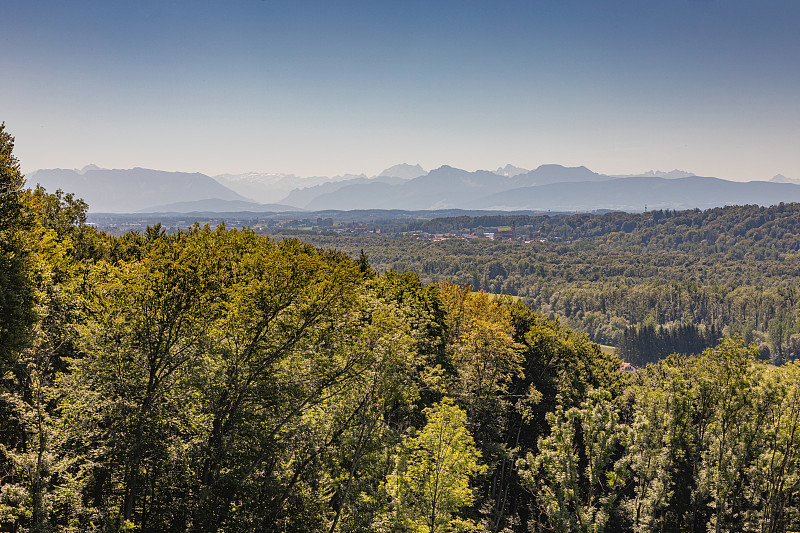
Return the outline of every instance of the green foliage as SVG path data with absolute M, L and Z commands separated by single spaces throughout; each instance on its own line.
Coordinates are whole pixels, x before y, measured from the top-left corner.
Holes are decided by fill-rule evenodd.
M 579 406 L 566 410 L 559 404 L 554 413 L 548 413 L 547 418 L 551 428 L 550 434 L 540 439 L 537 454 L 529 453 L 526 459 L 519 462 L 523 482 L 537 497 L 538 503 L 549 527 L 558 532 L 599 532 L 605 531 L 612 509 L 628 476 L 626 461 L 621 459 L 616 460 L 624 446 L 627 433 L 612 405 L 610 393 L 601 389 L 591 389 L 588 398 Z
M 800 405 L 796 364 L 767 371 L 751 349 L 729 340 L 699 356 L 672 356 L 633 375 L 618 371 L 620 360 L 601 351 L 589 338 L 535 311 L 517 299 L 497 298 L 448 283 L 427 286 L 413 273 L 374 274 L 342 255 L 293 240 L 275 242 L 246 231 L 200 228 L 169 235 L 159 225 L 117 238 L 83 231 L 68 198 L 38 195 L 28 205 L 47 205 L 67 213 L 33 217 L 26 234 L 35 236 L 26 274 L 34 290 L 37 313 L 0 403 L 4 414 L 0 521 L 19 530 L 263 531 L 521 531 L 525 530 L 738 531 L 787 530 L 797 526 Z M 74 236 L 84 235 L 94 256 L 75 253 Z
M 673 357 L 647 368 L 634 390 L 636 402 L 631 444 L 628 453 L 636 483 L 633 496 L 627 504 L 635 531 L 787 531 L 797 527 L 797 456 L 793 446 L 798 430 L 796 386 L 797 368 L 794 364 L 769 371 L 755 360 L 756 353 L 734 340 L 727 340 L 699 357 Z
M 447 352 L 455 374 L 446 387 L 448 394 L 456 398 L 466 407 L 472 421 L 476 422 L 480 428 L 485 428 L 500 416 L 503 406 L 496 403 L 507 391 L 512 379 L 521 376 L 521 345 L 514 343 L 510 312 L 499 304 L 491 300 L 485 292 L 471 293 L 468 287 L 443 283 L 438 285 L 439 294 L 447 313 L 448 323 Z
M 639 325 L 652 314 L 655 327 L 663 325 L 668 332 L 694 326 L 706 339 L 714 330 L 713 344 L 721 337 L 749 331 L 748 342 L 756 342 L 762 355 L 779 365 L 800 355 L 800 331 L 795 327 L 779 329 L 780 320 L 768 331 L 773 320 L 788 315 L 796 321 L 800 313 L 800 293 L 791 278 L 800 258 L 800 204 L 781 204 L 773 207 L 735 206 L 698 211 L 527 216 L 455 217 L 411 224 L 408 229 L 450 234 L 449 241 L 416 240 L 395 234 L 349 236 L 305 233 L 301 238 L 316 245 L 343 249 L 355 257 L 363 248 L 375 270 L 415 270 L 426 283 L 447 280 L 455 284 L 469 284 L 475 290 L 519 296 L 532 307 L 550 315 L 560 315 L 565 326 L 587 333 L 594 342 L 621 347 L 626 329 Z M 497 227 L 515 225 L 519 240 L 514 242 L 459 238 L 475 231 L 495 231 Z M 626 342 L 633 359 L 653 361 L 653 354 L 639 349 L 638 343 Z M 662 338 L 659 355 L 690 349 Z
M 0 485 L 0 524 L 12 524 L 25 530 L 50 531 L 58 520 L 63 527 L 73 527 L 77 510 L 81 508 L 79 495 L 71 486 L 69 468 L 73 458 L 63 453 L 63 442 L 57 412 L 62 393 L 55 383 L 57 376 L 66 368 L 65 357 L 74 354 L 75 324 L 80 321 L 81 311 L 75 283 L 80 267 L 71 259 L 72 241 L 68 235 L 79 232 L 85 216 L 85 204 L 37 190 L 35 194 L 22 189 L 24 181 L 12 152 L 13 140 L 0 125 L 0 172 L 3 176 L 0 197 L 0 308 Z M 47 222 L 51 219 L 63 221 L 58 230 Z
M 182 476 L 187 473 L 182 444 L 174 435 L 189 432 L 199 407 L 191 393 L 192 373 L 202 371 L 207 335 L 219 302 L 212 288 L 220 284 L 218 273 L 212 270 L 216 253 L 211 234 L 206 230 L 169 238 L 163 234 L 150 240 L 140 262 L 98 263 L 87 274 L 92 291 L 89 295 L 89 318 L 80 326 L 81 348 L 85 355 L 75 361 L 70 373 L 64 375 L 62 385 L 67 393 L 65 400 L 65 421 L 75 443 L 82 447 L 100 446 L 102 460 L 83 465 L 85 483 L 93 485 L 94 496 L 104 510 L 103 520 L 107 525 L 133 520 L 136 508 L 144 485 L 153 483 L 152 476 Z
M 13 154 L 14 139 L 6 130 L 3 122 L 0 126 L 0 376 L 6 371 L 28 339 L 27 330 L 35 320 L 33 287 L 29 275 L 29 251 L 26 245 L 25 232 L 30 226 L 30 220 L 26 213 L 23 201 L 24 178 L 21 172 L 19 162 Z
M 453 515 L 473 501 L 473 495 L 469 485 L 470 478 L 484 469 L 478 462 L 480 456 L 466 427 L 467 418 L 466 413 L 453 404 L 449 397 L 425 410 L 427 423 L 417 435 L 407 439 L 398 457 L 395 472 L 386 479 L 394 513 L 387 519 L 390 523 L 387 530 L 437 533 L 458 530 L 474 530 L 474 525 L 465 520 L 454 519 Z
M 649 363 L 663 359 L 672 353 L 689 354 L 699 353 L 717 344 L 720 336 L 717 330 L 713 325 L 709 327 L 699 327 L 693 324 L 677 324 L 667 327 L 644 323 L 637 326 L 632 326 L 625 329 L 617 347 L 617 353 L 623 360 L 642 367 Z

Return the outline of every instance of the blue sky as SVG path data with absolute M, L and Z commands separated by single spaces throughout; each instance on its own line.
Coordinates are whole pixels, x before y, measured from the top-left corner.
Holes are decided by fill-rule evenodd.
M 143 167 L 208 173 L 283 172 L 301 175 L 374 174 L 398 162 L 418 163 L 429 169 L 445 164 L 472 170 L 511 164 L 531 168 L 547 163 L 583 165 L 602 173 L 628 173 L 675 168 L 732 179 L 767 179 L 778 173 L 800 179 L 800 5 L 799 1 L 679 0 L 593 0 L 338 2 L 250 0 L 124 1 L 0 0 L 0 118 L 16 139 L 16 153 L 26 172 L 41 168 L 78 168 L 90 163 L 112 168 Z

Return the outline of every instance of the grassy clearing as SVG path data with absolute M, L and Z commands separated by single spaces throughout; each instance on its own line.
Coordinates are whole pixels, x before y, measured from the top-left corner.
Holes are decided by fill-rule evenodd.
M 489 293 L 489 298 L 492 300 L 506 300 L 514 302 L 522 301 L 522 297 L 518 296 L 514 296 L 506 294 L 497 294 Z
M 612 346 L 600 344 L 597 345 L 599 345 L 602 352 L 608 354 L 616 354 L 616 348 Z

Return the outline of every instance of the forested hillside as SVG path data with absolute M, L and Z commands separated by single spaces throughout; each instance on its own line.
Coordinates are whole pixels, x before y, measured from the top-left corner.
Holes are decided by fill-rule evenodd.
M 620 360 L 578 333 L 516 299 L 497 297 L 453 283 L 425 284 L 414 272 L 376 272 L 363 253 L 359 259 L 292 239 L 275 241 L 246 230 L 199 227 L 169 235 L 158 225 L 114 238 L 84 224 L 86 205 L 68 194 L 26 190 L 12 151 L 13 139 L 0 127 L 0 318 L 0 531 L 169 531 L 422 532 L 471 531 L 796 531 L 800 526 L 800 366 L 792 363 L 769 368 L 739 339 L 729 339 L 699 355 L 669 357 L 634 374 L 620 371 Z
M 587 214 L 572 215 L 455 217 L 412 223 L 403 234 L 375 234 L 351 236 L 324 232 L 282 232 L 320 246 L 342 248 L 355 258 L 363 249 L 377 270 L 417 271 L 425 282 L 447 280 L 490 292 L 520 296 L 537 311 L 562 318 L 565 325 L 587 333 L 596 342 L 618 346 L 625 358 L 640 365 L 673 352 L 692 353 L 714 344 L 720 335 L 741 335 L 747 343 L 755 342 L 762 357 L 778 363 L 800 356 L 800 294 L 795 280 L 800 268 L 800 204 L 783 204 L 771 207 L 733 206 L 705 211 Z M 464 238 L 499 231 L 516 236 L 516 241 Z M 695 340 L 689 352 L 676 340 L 678 328 Z M 644 351 L 635 346 L 656 347 Z

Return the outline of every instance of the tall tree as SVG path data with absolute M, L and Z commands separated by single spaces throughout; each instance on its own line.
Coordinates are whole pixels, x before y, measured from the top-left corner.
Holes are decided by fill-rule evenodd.
M 417 435 L 409 438 L 405 443 L 398 459 L 395 472 L 387 478 L 387 482 L 395 514 L 390 518 L 391 530 L 435 533 L 474 529 L 474 523 L 452 516 L 473 501 L 473 495 L 469 483 L 472 476 L 481 472 L 486 468 L 479 464 L 480 455 L 466 427 L 466 413 L 452 403 L 452 399 L 444 398 L 441 402 L 426 410 L 428 422 Z
M 225 285 L 225 309 L 212 330 L 210 352 L 214 361 L 214 372 L 208 375 L 206 413 L 210 420 L 210 431 L 202 444 L 193 528 L 213 532 L 228 521 L 232 502 L 238 501 L 239 519 L 246 518 L 254 528 L 263 529 L 280 520 L 323 524 L 329 499 L 319 495 L 331 489 L 327 475 L 313 481 L 308 478 L 309 469 L 319 465 L 343 430 L 337 419 L 351 420 L 338 410 L 345 391 L 372 367 L 375 355 L 357 344 L 366 317 L 361 313 L 363 278 L 358 266 L 343 255 L 326 252 L 290 239 L 277 244 L 247 232 L 228 232 L 225 264 L 232 265 L 231 282 Z M 303 494 L 317 494 L 305 500 Z
M 759 455 L 747 471 L 751 485 L 745 490 L 749 501 L 748 517 L 745 523 L 750 530 L 771 533 L 796 530 L 800 527 L 800 364 L 793 362 L 766 374 L 762 395 L 767 401 L 767 410 L 763 430 L 763 445 L 759 447 Z
M 19 162 L 13 153 L 14 139 L 5 129 L 5 123 L 0 123 L 0 375 L 9 368 L 29 338 L 28 329 L 35 320 L 33 287 L 28 274 L 28 258 L 29 250 L 25 247 L 24 232 L 32 225 L 24 207 L 23 198 L 24 177 L 21 172 Z
M 61 455 L 56 413 L 61 394 L 55 384 L 57 375 L 66 367 L 65 357 L 73 355 L 75 350 L 74 324 L 79 320 L 80 299 L 74 284 L 79 268 L 73 259 L 71 235 L 80 231 L 85 218 L 85 204 L 69 196 L 51 195 L 39 188 L 35 193 L 21 189 L 24 183 L 18 163 L 11 152 L 14 140 L 0 127 L 2 190 L 0 194 L 0 294 L 0 438 L 0 469 L 4 494 L 16 504 L 11 506 L 5 497 L 0 497 L 0 521 L 33 531 L 46 531 L 55 528 L 54 515 L 71 514 L 72 498 L 76 495 L 66 487 L 68 461 Z
M 131 523 L 146 529 L 152 516 L 152 500 L 167 497 L 169 490 L 160 484 L 167 472 L 183 469 L 186 458 L 175 449 L 181 445 L 174 437 L 191 430 L 198 399 L 187 390 L 206 361 L 202 356 L 211 322 L 217 312 L 219 276 L 215 240 L 209 229 L 198 229 L 170 238 L 158 227 L 152 227 L 142 239 L 142 255 L 138 262 L 98 263 L 88 275 L 92 288 L 88 320 L 80 329 L 84 358 L 76 360 L 72 373 L 65 376 L 62 384 L 67 391 L 66 419 L 72 428 L 75 445 L 97 447 L 102 460 L 84 465 L 87 486 L 101 509 L 105 510 L 104 521 L 119 528 Z M 142 497 L 145 486 L 149 486 L 146 497 Z M 160 523 L 152 526 L 157 529 L 165 527 Z

